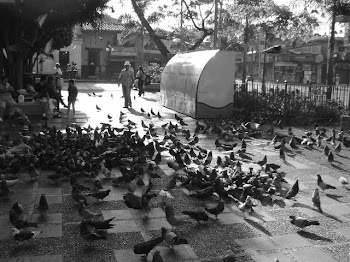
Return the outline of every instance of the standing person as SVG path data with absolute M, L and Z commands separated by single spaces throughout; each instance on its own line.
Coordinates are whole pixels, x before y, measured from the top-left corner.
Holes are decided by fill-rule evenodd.
M 340 82 L 340 75 L 338 74 L 337 73 L 335 79 L 336 79 L 335 83 L 336 81 L 336 86 L 339 86 Z
M 130 95 L 132 87 L 134 80 L 134 71 L 130 69 L 131 65 L 129 61 L 126 61 L 124 64 L 125 68 L 121 71 L 118 82 L 118 85 L 122 84 L 122 88 L 124 100 L 124 108 L 132 107 L 132 104 Z
M 42 120 L 48 120 L 48 115 L 50 108 L 50 97 L 48 92 L 47 83 L 47 78 L 45 75 L 41 75 L 40 82 L 37 83 L 34 87 L 35 90 L 37 94 L 36 95 L 35 99 L 37 99 L 40 103 L 40 105 L 42 113 Z
M 61 71 L 60 63 L 56 63 L 54 70 L 55 82 L 57 92 L 61 95 L 62 87 L 62 69 Z
M 53 118 L 58 118 L 62 117 L 60 116 L 59 105 L 62 104 L 66 109 L 67 107 L 67 106 L 64 102 L 61 95 L 57 90 L 54 83 L 54 78 L 53 76 L 49 76 L 47 80 L 47 84 L 49 96 L 57 101 L 56 105 L 56 109 L 54 112 Z
M 144 92 L 145 84 L 144 86 L 145 82 L 146 75 L 145 73 L 142 66 L 139 66 L 139 69 L 136 74 L 136 77 L 138 84 L 137 88 L 138 87 L 139 92 L 138 94 L 140 98 L 142 94 L 144 97 L 145 90 Z
M 73 115 L 74 117 L 75 113 L 75 103 L 77 98 L 78 92 L 78 90 L 76 86 L 75 87 L 75 83 L 74 79 L 70 79 L 68 82 L 68 94 L 68 106 L 67 115 L 64 117 L 68 117 L 70 110 L 71 105 L 72 105 Z

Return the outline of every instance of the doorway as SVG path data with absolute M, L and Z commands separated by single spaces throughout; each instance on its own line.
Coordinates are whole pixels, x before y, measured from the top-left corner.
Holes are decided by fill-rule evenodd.
M 96 68 L 99 68 L 100 64 L 100 49 L 89 49 L 88 52 L 88 63 L 89 67 L 88 74 L 90 76 L 97 76 L 98 74 Z

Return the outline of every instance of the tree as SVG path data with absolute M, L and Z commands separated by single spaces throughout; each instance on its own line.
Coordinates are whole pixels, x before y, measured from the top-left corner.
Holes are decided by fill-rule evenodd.
M 53 1 L 39 0 L 33 0 L 29 1 L 16 1 L 15 5 L 0 4 L 0 47 L 3 51 L 3 57 L 6 62 L 2 66 L 9 75 L 10 83 L 17 89 L 23 87 L 23 71 L 30 68 L 32 64 L 33 55 L 37 53 L 49 53 L 51 48 L 60 48 L 69 45 L 72 40 L 72 34 L 73 26 L 80 23 L 88 23 L 95 24 L 97 20 L 103 17 L 102 11 L 107 7 L 108 0 L 57 0 Z
M 170 53 L 170 52 L 161 40 L 157 35 L 155 31 L 152 27 L 150 23 L 156 21 L 158 21 L 158 17 L 162 17 L 162 14 L 158 13 L 154 13 L 150 15 L 150 21 L 147 20 L 145 16 L 145 12 L 147 5 L 148 4 L 152 1 L 142 0 L 131 0 L 132 5 L 134 10 L 138 17 L 142 25 L 148 32 L 151 38 L 161 53 L 163 57 L 164 60 L 167 60 L 168 53 Z
M 171 6 L 163 3 L 159 4 L 156 0 L 131 0 L 131 3 L 136 14 L 142 25 L 147 31 L 166 61 L 169 51 L 163 43 L 158 35 L 154 26 L 160 24 L 161 21 L 165 21 L 169 17 L 178 19 L 180 14 L 179 10 L 175 7 L 182 3 L 184 7 L 183 14 L 184 21 L 188 24 L 190 23 L 199 34 L 189 30 L 191 33 L 190 35 L 196 37 L 194 41 L 187 41 L 194 43 L 189 48 L 189 50 L 195 50 L 202 44 L 206 37 L 213 34 L 213 6 L 212 1 L 204 0 L 187 1 L 185 0 L 173 0 Z M 175 26 L 169 36 L 180 37 L 184 35 L 184 32 L 180 32 L 179 26 Z M 149 13 L 150 9 L 157 10 Z M 125 0 L 120 0 L 120 2 L 125 2 Z M 190 36 L 186 35 L 187 39 Z M 187 29 L 183 29 L 185 32 Z
M 189 49 L 190 50 L 194 50 L 198 48 L 200 46 L 207 36 L 213 35 L 214 31 L 213 28 L 212 21 L 210 21 L 210 16 L 213 14 L 214 2 L 211 5 L 203 14 L 202 9 L 202 5 L 206 5 L 208 1 L 192 1 L 188 4 L 185 0 L 181 0 L 181 2 L 185 5 L 186 9 L 186 13 L 185 17 L 186 19 L 191 21 L 193 25 L 194 28 L 200 32 L 201 32 L 201 35 Z
M 331 86 L 334 82 L 334 60 L 335 38 L 335 31 L 336 15 L 343 15 L 350 14 L 350 5 L 348 0 L 300 0 L 299 3 L 301 2 L 306 7 L 313 10 L 310 12 L 319 13 L 320 10 L 322 16 L 327 18 L 330 23 L 330 35 L 328 43 L 327 64 L 327 71 L 326 84 L 329 86 L 327 90 L 327 99 L 331 99 L 331 93 L 332 89 Z
M 293 11 L 287 6 L 278 6 L 271 0 L 266 0 L 262 1 L 258 0 L 246 1 L 241 0 L 238 1 L 228 9 L 231 14 L 231 19 L 235 21 L 230 23 L 234 26 L 231 29 L 235 30 L 234 41 L 231 40 L 230 48 L 243 49 L 243 58 L 242 81 L 245 81 L 246 77 L 246 59 L 247 47 L 257 41 L 259 41 L 259 35 L 263 35 L 265 44 L 266 46 L 273 41 L 278 39 L 282 41 L 286 39 L 292 39 L 298 36 L 301 37 L 311 34 L 313 29 L 317 26 L 317 19 L 311 16 L 307 10 L 297 13 Z M 263 78 L 265 77 L 263 68 Z

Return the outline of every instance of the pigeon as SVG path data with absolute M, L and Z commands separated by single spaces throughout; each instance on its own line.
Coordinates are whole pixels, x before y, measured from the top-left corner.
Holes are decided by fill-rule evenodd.
M 24 212 L 24 208 L 23 205 L 17 202 L 14 202 L 16 203 L 12 206 L 11 210 L 12 209 L 19 215 L 20 215 Z
M 195 220 L 199 223 L 201 222 L 199 221 L 208 221 L 209 218 L 207 214 L 203 211 L 185 211 L 187 210 L 181 212 L 186 215 L 187 215 L 191 218 Z
M 189 125 L 182 120 L 179 121 L 179 122 L 181 126 L 187 126 Z
M 339 179 L 339 182 L 343 185 L 344 185 L 348 184 L 348 180 L 344 177 L 342 175 Z
M 339 144 L 334 148 L 334 152 L 338 154 L 341 152 L 341 143 L 337 143 Z
M 285 153 L 283 147 L 281 147 L 279 151 L 279 153 L 280 159 L 284 161 L 285 163 L 286 159 Z
M 39 203 L 38 209 L 41 215 L 46 215 L 49 208 L 49 206 L 47 202 L 45 194 L 43 193 L 40 198 Z
M 247 196 L 246 200 L 245 201 L 245 202 L 239 204 L 238 209 L 242 211 L 244 213 L 252 214 L 250 213 L 254 212 L 253 207 L 255 206 L 252 201 L 250 196 Z
M 236 262 L 235 254 L 234 254 L 232 250 L 227 250 L 224 254 L 222 260 L 224 262 Z
M 177 121 L 184 120 L 176 114 L 175 115 L 175 118 Z
M 326 145 L 325 146 L 323 151 L 325 156 L 329 156 L 328 155 L 330 151 L 329 147 Z
M 111 115 L 107 114 L 108 119 L 111 120 L 113 117 Z
M 114 224 L 109 224 L 116 218 L 114 217 L 103 221 L 99 221 L 85 220 L 83 221 L 87 224 L 86 225 L 94 227 L 96 229 L 110 229 L 114 227 Z
M 170 248 L 173 249 L 173 246 L 176 245 L 184 244 L 188 244 L 188 241 L 185 239 L 180 237 L 173 232 L 168 229 L 167 229 L 164 227 L 162 227 L 161 230 L 163 239 L 169 244 Z
M 88 203 L 85 197 L 81 194 L 79 189 L 74 185 L 72 188 L 72 198 L 77 202 L 78 202 L 82 201 L 83 205 L 87 206 L 88 204 Z
M 86 194 L 86 196 L 91 196 L 98 199 L 103 201 L 104 198 L 108 196 L 111 191 L 109 188 L 108 190 L 102 191 L 91 193 Z
M 291 220 L 290 223 L 302 229 L 311 225 L 319 225 L 319 221 L 313 220 L 308 220 L 304 218 L 300 217 L 293 216 L 289 216 Z
M 84 203 L 81 201 L 79 202 L 78 211 L 80 215 L 81 215 L 83 219 L 90 220 L 92 220 L 102 216 L 102 214 L 100 213 L 94 213 L 90 211 L 84 207 Z
M 265 165 L 267 162 L 267 157 L 266 154 L 262 160 L 257 162 L 257 164 L 259 164 L 261 166 Z
M 218 219 L 217 216 L 224 211 L 224 201 L 220 199 L 219 203 L 214 207 L 212 208 L 205 208 L 205 212 L 206 211 L 211 214 L 215 215 L 215 218 Z
M 156 250 L 153 255 L 153 257 L 152 262 L 164 262 L 164 261 L 158 250 Z
M 97 105 L 96 104 L 96 109 L 99 111 L 102 109 Z
M 322 211 L 320 199 L 319 192 L 318 188 L 315 188 L 312 195 L 312 202 L 314 207 L 318 209 L 320 213 L 324 212 Z
M 321 175 L 317 174 L 317 184 L 323 191 L 327 189 L 335 189 L 337 188 L 331 185 L 327 184 L 322 180 Z
M 171 226 L 174 231 L 178 225 L 179 226 L 185 223 L 186 222 L 182 219 L 177 218 L 175 215 L 175 213 L 172 206 L 166 204 L 165 207 L 165 211 L 166 219 Z
M 143 258 L 147 258 L 148 255 L 152 249 L 163 241 L 163 237 L 161 236 L 162 237 L 157 237 L 147 241 L 139 243 L 135 245 L 134 246 L 134 253 L 137 254 L 141 254 Z
M 16 228 L 12 228 L 10 232 L 11 234 L 16 240 L 21 241 L 25 241 L 27 240 L 36 238 L 37 236 L 43 232 L 44 231 L 20 231 Z
M 298 149 L 298 146 L 296 146 L 294 136 L 292 136 L 289 142 L 289 146 L 293 149 Z
M 8 196 L 10 193 L 11 192 L 8 184 L 6 179 L 5 178 L 4 176 L 1 180 L 0 189 L 1 194 L 0 195 L 3 196 Z
M 11 224 L 18 229 L 21 229 L 29 227 L 38 227 L 38 224 L 36 223 L 29 222 L 26 220 L 22 218 L 21 213 L 17 213 L 16 210 L 17 209 L 11 208 L 10 213 L 9 215 Z
M 290 189 L 288 191 L 286 195 L 286 199 L 294 198 L 295 200 L 295 197 L 299 191 L 299 186 L 298 179 L 297 179 Z
M 107 233 L 101 230 L 91 230 L 88 226 L 88 225 L 84 220 L 80 225 L 80 234 L 83 239 L 90 241 L 100 240 L 102 239 L 106 240 L 108 238 L 106 237 Z
M 327 157 L 327 161 L 331 163 L 334 161 L 334 156 L 332 152 L 333 151 L 330 151 Z
M 167 199 L 171 200 L 175 198 L 175 197 L 171 195 L 168 191 L 162 190 L 159 191 L 159 196 L 163 198 L 163 199 Z
M 143 113 L 146 111 L 141 107 L 140 111 Z

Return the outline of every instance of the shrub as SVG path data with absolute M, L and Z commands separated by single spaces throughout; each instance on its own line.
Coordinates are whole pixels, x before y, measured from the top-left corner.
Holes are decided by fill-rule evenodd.
M 144 69 L 147 75 L 148 73 L 151 77 L 151 82 L 154 83 L 160 83 L 161 79 L 161 76 L 164 69 L 164 67 L 162 67 L 157 63 L 150 63 L 150 65 L 144 68 L 146 69 Z

